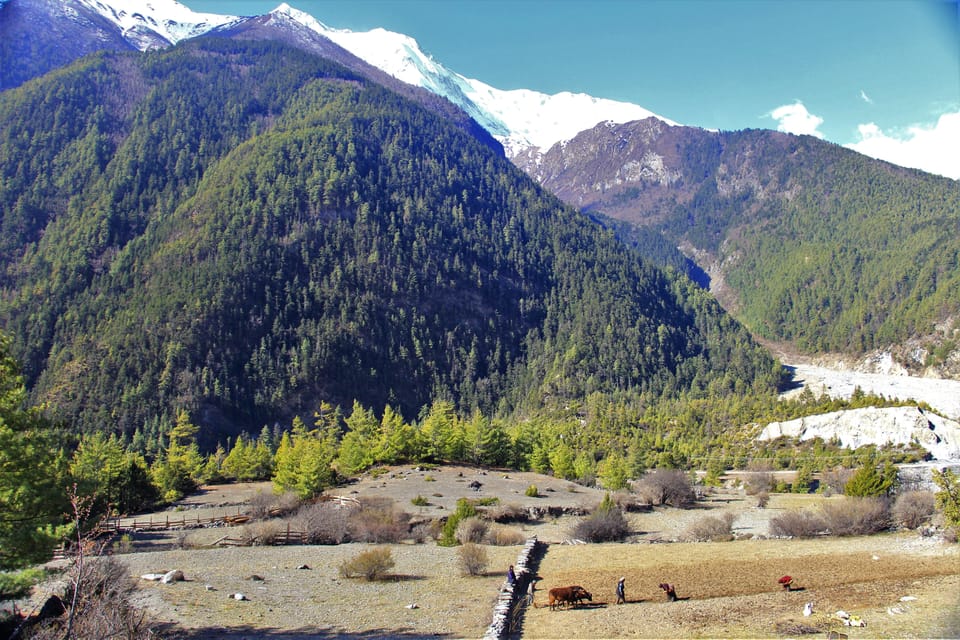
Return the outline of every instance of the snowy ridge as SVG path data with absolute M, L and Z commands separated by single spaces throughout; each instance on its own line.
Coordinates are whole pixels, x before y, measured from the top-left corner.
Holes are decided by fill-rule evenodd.
M 655 117 L 670 125 L 677 124 L 637 105 L 567 92 L 550 95 L 526 89 L 505 91 L 455 73 L 423 52 L 414 38 L 380 28 L 363 33 L 328 27 L 309 14 L 282 3 L 267 16 L 272 18 L 292 20 L 326 38 L 363 60 L 402 81 L 444 97 L 461 108 L 499 141 L 510 158 L 525 153 L 536 155 L 602 122 L 621 123 Z M 75 5 L 94 11 L 117 26 L 126 40 L 141 50 L 165 47 L 241 20 L 234 16 L 195 12 L 175 0 L 73 0 Z
M 116 25 L 121 31 L 124 38 L 139 49 L 144 50 L 175 44 L 182 40 L 201 35 L 214 28 L 238 20 L 235 16 L 195 12 L 175 0 L 150 0 L 146 2 L 142 0 L 74 0 L 79 4 L 92 10 Z
M 655 117 L 670 125 L 675 123 L 637 105 L 567 92 L 551 95 L 529 90 L 499 90 L 478 80 L 467 78 L 448 69 L 421 50 L 414 38 L 379 28 L 364 33 L 330 28 L 309 15 L 282 3 L 271 14 L 283 14 L 329 39 L 366 62 L 407 83 L 424 88 L 457 104 L 503 144 L 509 158 L 533 146 L 545 151 L 555 144 L 572 138 L 580 132 L 606 121 L 620 123 Z

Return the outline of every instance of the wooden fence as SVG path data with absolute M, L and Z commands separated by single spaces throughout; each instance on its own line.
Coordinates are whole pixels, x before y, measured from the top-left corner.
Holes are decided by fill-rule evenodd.
M 142 531 L 161 531 L 203 527 L 217 525 L 232 526 L 246 523 L 251 519 L 251 515 L 238 513 L 237 515 L 225 515 L 206 517 L 181 515 L 172 517 L 168 515 L 157 517 L 151 516 L 145 520 L 113 518 L 106 519 L 99 524 L 96 530 L 97 534 L 104 535 L 118 534 Z
M 274 531 L 261 535 L 243 538 L 238 538 L 227 535 L 222 537 L 210 544 L 210 546 L 278 546 L 285 545 L 306 544 L 307 534 L 303 532 L 292 529 L 289 522 L 284 530 Z

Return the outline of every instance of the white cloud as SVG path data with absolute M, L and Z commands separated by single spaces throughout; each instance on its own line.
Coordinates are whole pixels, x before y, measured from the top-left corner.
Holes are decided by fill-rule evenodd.
M 791 105 L 785 105 L 778 107 L 769 113 L 770 117 L 778 121 L 777 130 L 788 133 L 800 135 L 810 135 L 821 139 L 825 136 L 817 129 L 824 122 L 823 118 L 810 113 L 802 103 L 798 101 Z
M 860 89 L 860 96 L 862 100 L 868 104 L 872 104 L 874 103 L 872 99 L 866 94 L 864 90 Z
M 907 167 L 914 168 L 960 180 L 960 116 L 960 111 L 942 114 L 934 125 L 912 125 L 903 133 L 886 132 L 874 123 L 862 124 L 858 127 L 860 139 L 845 146 L 865 155 Z

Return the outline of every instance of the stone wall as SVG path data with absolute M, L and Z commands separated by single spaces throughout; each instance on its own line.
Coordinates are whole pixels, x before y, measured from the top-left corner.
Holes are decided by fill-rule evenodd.
M 522 600 L 528 591 L 530 583 L 537 578 L 537 569 L 546 549 L 547 545 L 538 541 L 536 536 L 527 540 L 514 565 L 516 577 L 515 583 L 510 584 L 506 579 L 500 590 L 498 598 L 494 608 L 493 619 L 484 636 L 484 640 L 503 640 L 518 631 L 517 627 L 521 621 L 525 604 Z

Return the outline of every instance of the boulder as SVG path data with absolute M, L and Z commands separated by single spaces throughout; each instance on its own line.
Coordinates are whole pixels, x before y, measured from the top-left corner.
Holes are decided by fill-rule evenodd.
M 184 581 L 185 577 L 182 571 L 177 569 L 178 570 L 172 570 L 168 572 L 161 577 L 160 582 L 164 584 L 170 584 L 175 582 Z

